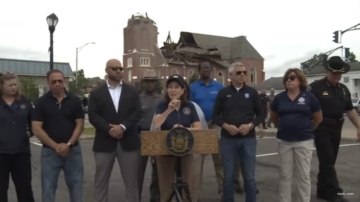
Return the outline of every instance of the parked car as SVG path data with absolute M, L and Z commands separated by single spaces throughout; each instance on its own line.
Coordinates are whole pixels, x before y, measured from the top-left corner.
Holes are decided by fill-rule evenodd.
M 353 101 L 352 102 L 355 109 L 357 109 L 357 110 L 360 114 L 360 99 L 356 98 L 351 100 Z

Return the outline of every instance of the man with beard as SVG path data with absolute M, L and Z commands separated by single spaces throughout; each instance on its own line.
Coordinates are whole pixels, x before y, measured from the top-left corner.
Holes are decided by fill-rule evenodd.
M 144 88 L 144 92 L 142 92 L 140 96 L 142 108 L 142 118 L 138 124 L 139 129 L 139 133 L 142 131 L 150 131 L 151 126 L 152 124 L 152 120 L 156 111 L 156 107 L 161 100 L 162 102 L 162 95 L 157 94 L 156 90 L 157 82 L 160 82 L 156 75 L 156 72 L 153 70 L 146 70 L 143 77 L 142 81 L 142 85 Z M 150 202 L 160 202 L 160 192 L 158 184 L 158 180 L 157 169 L 156 165 L 155 158 L 151 157 L 152 172 L 150 190 Z M 148 160 L 148 156 L 142 156 L 142 160 L 141 164 L 139 168 L 139 186 L 140 200 L 141 198 L 142 189 L 146 167 Z
M 190 85 L 191 100 L 198 104 L 202 110 L 205 116 L 209 129 L 217 129 L 220 133 L 220 128 L 216 124 L 212 122 L 212 118 L 213 108 L 217 94 L 224 86 L 222 84 L 211 79 L 212 68 L 209 62 L 201 62 L 198 67 L 198 71 L 200 76 L 200 79 Z M 224 176 L 223 171 L 223 167 L 220 153 L 212 155 L 216 176 L 218 184 L 218 192 L 222 198 L 223 190 L 223 180 Z M 238 164 L 236 174 L 234 182 L 234 187 L 237 192 L 241 193 L 243 192 L 239 177 L 240 175 L 240 168 Z M 200 185 L 200 191 L 202 184 L 202 174 L 205 155 L 202 160 L 201 176 Z
M 318 127 L 314 130 L 315 138 L 315 142 L 319 164 L 319 169 L 317 187 L 317 197 L 324 200 L 332 202 L 347 202 L 348 200 L 343 197 L 344 191 L 340 188 L 336 173 L 335 166 L 341 139 L 341 133 L 344 121 L 343 115 L 345 112 L 357 130 L 356 136 L 360 141 L 360 125 L 357 113 L 353 107 L 350 92 L 346 86 L 340 82 L 342 75 L 350 70 L 350 65 L 346 63 L 338 56 L 333 56 L 328 61 L 324 60 L 323 66 L 327 70 L 325 78 L 315 81 L 309 85 L 308 90 L 309 91 L 315 94 L 319 101 L 322 109 L 323 116 L 323 120 Z
M 123 82 L 123 68 L 121 62 L 116 59 L 112 59 L 107 62 L 105 70 L 108 76 L 106 83 L 91 92 L 89 102 L 89 121 L 96 129 L 93 147 L 96 168 L 94 185 L 95 191 L 95 202 L 108 202 L 108 191 L 109 181 L 115 160 L 117 159 L 125 186 L 125 202 L 135 202 L 139 201 L 139 181 L 138 172 L 141 161 L 141 157 L 139 152 L 140 144 L 140 140 L 137 125 L 141 117 L 142 112 L 141 107 L 140 97 L 137 89 L 131 85 L 127 84 Z

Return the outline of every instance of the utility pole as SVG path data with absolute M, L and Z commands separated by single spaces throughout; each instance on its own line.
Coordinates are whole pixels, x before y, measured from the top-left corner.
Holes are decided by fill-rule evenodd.
M 301 63 L 301 70 L 306 74 L 312 70 L 316 67 L 322 65 L 325 59 L 326 61 L 329 55 L 330 55 L 337 50 L 341 48 L 342 50 L 343 46 L 340 46 L 336 48 L 324 53 L 321 53 L 317 55 L 316 54 L 310 59 L 306 61 Z
M 334 37 L 333 42 L 337 43 L 341 43 L 342 39 L 342 35 L 347 32 L 351 31 L 360 30 L 360 23 L 358 24 L 356 24 L 356 25 L 349 28 L 343 31 L 340 30 L 338 31 L 333 32 L 334 36 L 333 35 L 333 39 Z

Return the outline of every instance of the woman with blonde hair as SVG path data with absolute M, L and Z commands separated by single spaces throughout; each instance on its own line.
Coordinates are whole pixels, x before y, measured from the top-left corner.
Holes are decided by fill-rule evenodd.
M 280 93 L 275 96 L 271 106 L 271 119 L 278 129 L 277 133 L 278 145 L 278 153 L 280 161 L 279 166 L 280 173 L 279 186 L 279 202 L 292 202 L 292 187 L 293 171 L 295 166 L 297 190 L 300 202 L 310 202 L 311 190 L 311 181 L 310 176 L 311 162 L 314 143 L 314 135 L 313 131 L 322 120 L 322 114 L 319 102 L 315 96 L 306 90 L 307 84 L 306 78 L 300 69 L 294 68 L 287 70 L 283 78 L 283 83 L 285 87 L 286 91 Z
M 177 127 L 183 127 L 192 130 L 201 130 L 202 126 L 198 114 L 194 105 L 192 102 L 188 101 L 187 96 L 186 84 L 183 78 L 179 75 L 170 75 L 166 83 L 166 91 L 164 97 L 164 101 L 158 104 L 153 121 L 154 127 L 161 130 L 170 130 Z M 173 156 L 156 156 L 156 160 L 157 164 L 161 202 L 167 202 L 173 191 L 172 185 L 175 181 L 175 170 L 177 157 Z M 201 154 L 190 154 L 182 157 L 182 170 L 184 181 L 188 184 L 190 193 L 191 200 L 195 202 L 198 200 L 199 178 L 201 163 Z
M 7 192 L 9 187 L 10 175 L 15 186 L 18 202 L 34 202 L 34 199 L 31 182 L 31 165 L 30 142 L 29 140 L 31 132 L 31 116 L 32 106 L 31 102 L 24 97 L 20 95 L 17 83 L 16 75 L 10 73 L 0 74 L 0 152 L 0 202 L 7 202 L 8 200 Z

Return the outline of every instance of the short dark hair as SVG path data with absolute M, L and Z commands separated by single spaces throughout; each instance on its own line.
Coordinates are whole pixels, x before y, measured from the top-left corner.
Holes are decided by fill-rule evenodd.
M 63 72 L 57 69 L 53 69 L 49 71 L 48 71 L 46 76 L 48 81 L 49 79 L 49 77 L 54 73 L 58 73 L 62 74 L 63 78 L 64 76 Z
M 209 63 L 210 67 L 211 65 L 212 64 L 208 61 L 201 61 L 200 63 L 199 61 L 198 67 L 198 71 L 200 71 L 201 65 L 204 63 Z
M 300 85 L 299 86 L 300 90 L 306 90 L 308 85 L 306 77 L 302 71 L 300 69 L 296 68 L 292 68 L 288 69 L 285 73 L 283 77 L 283 84 L 286 90 L 286 83 L 288 79 L 289 74 L 293 72 L 296 76 L 299 81 Z

